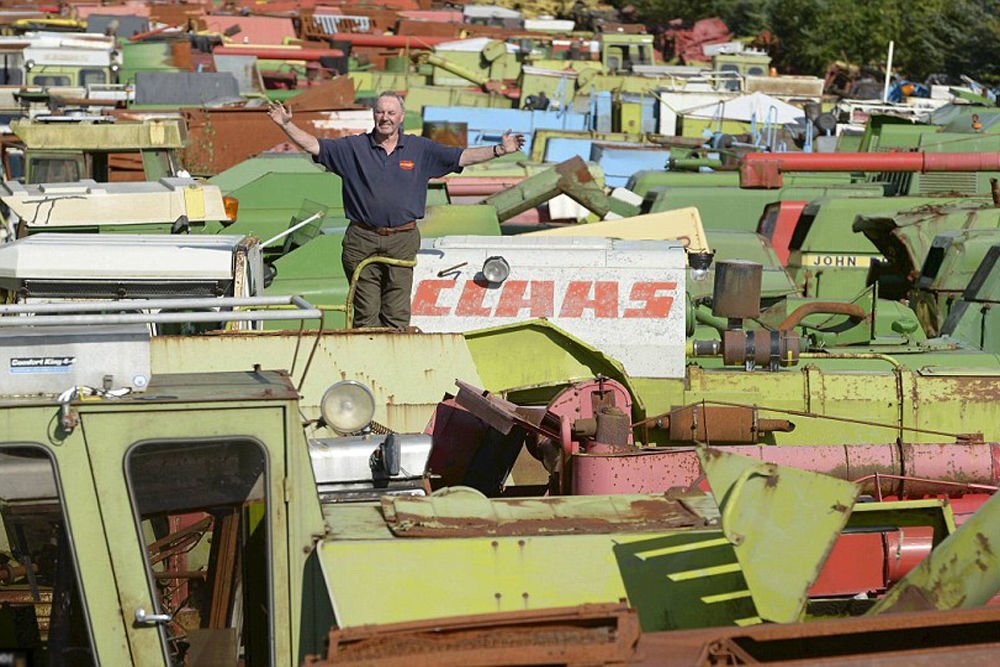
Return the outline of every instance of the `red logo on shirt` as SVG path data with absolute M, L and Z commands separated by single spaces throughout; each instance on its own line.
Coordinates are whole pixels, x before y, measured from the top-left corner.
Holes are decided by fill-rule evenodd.
M 406 170 L 413 170 L 415 166 L 414 161 L 405 160 L 401 160 L 399 164 L 400 168 Z

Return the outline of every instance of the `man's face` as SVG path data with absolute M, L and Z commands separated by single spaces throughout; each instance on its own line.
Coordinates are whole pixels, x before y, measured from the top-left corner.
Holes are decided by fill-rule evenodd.
M 388 136 L 394 134 L 398 131 L 403 121 L 403 110 L 399 101 L 393 97 L 386 96 L 378 99 L 373 112 L 376 131 L 379 135 Z

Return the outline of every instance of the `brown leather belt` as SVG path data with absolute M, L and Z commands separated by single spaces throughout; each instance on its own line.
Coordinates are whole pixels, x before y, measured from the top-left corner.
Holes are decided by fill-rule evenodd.
M 351 221 L 351 224 L 355 225 L 367 231 L 373 232 L 382 236 L 388 236 L 396 233 L 414 230 L 417 226 L 415 221 L 411 221 L 394 227 L 379 227 L 373 226 L 357 221 Z

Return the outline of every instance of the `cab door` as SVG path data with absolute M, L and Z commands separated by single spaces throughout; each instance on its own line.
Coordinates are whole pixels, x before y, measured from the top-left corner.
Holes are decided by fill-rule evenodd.
M 284 415 L 280 406 L 182 408 L 162 404 L 147 408 L 129 404 L 115 410 L 106 406 L 81 413 L 81 426 L 86 435 L 98 497 L 105 516 L 109 548 L 115 567 L 120 604 L 125 617 L 133 620 L 126 632 L 133 657 L 142 665 L 265 665 L 290 652 L 286 637 L 274 629 L 290 627 L 288 599 L 275 605 L 271 583 L 287 571 L 287 552 L 279 536 L 283 534 Z
M 120 611 L 113 563 L 103 535 L 104 523 L 82 431 L 65 432 L 57 427 L 58 407 L 11 405 L 0 410 L 0 654 L 5 664 L 89 666 L 136 663 L 126 636 L 127 623 Z

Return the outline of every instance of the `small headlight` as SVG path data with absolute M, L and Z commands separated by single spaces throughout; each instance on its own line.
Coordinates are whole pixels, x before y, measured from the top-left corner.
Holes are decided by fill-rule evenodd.
M 707 276 L 714 257 L 714 251 L 706 252 L 689 252 L 687 255 L 688 264 L 691 269 L 691 278 L 695 281 L 703 281 Z
M 322 398 L 320 406 L 320 410 L 323 420 L 331 429 L 341 434 L 350 434 L 362 431 L 371 423 L 375 412 L 375 399 L 371 390 L 362 383 L 352 380 L 347 380 L 336 383 L 327 389 Z
M 485 260 L 482 269 L 482 274 L 487 281 L 492 284 L 499 284 L 504 282 L 510 275 L 510 267 L 507 261 L 501 256 L 491 256 Z

